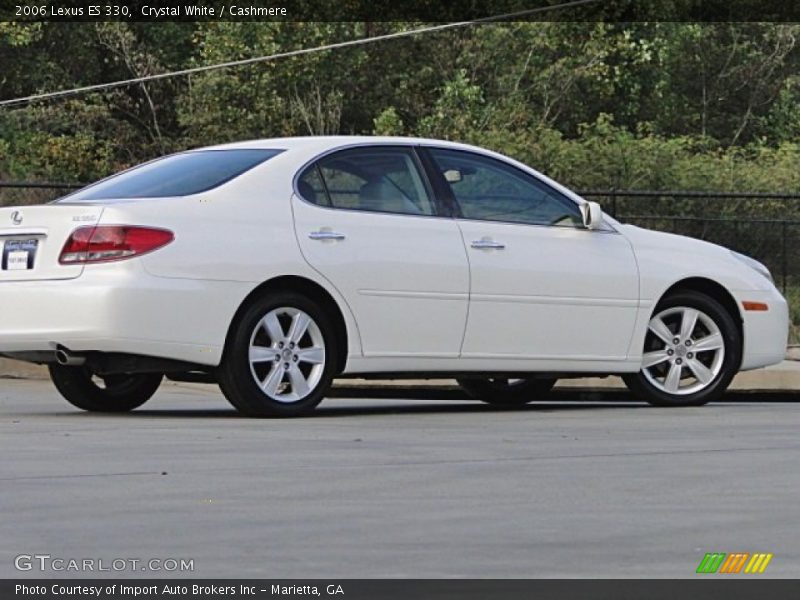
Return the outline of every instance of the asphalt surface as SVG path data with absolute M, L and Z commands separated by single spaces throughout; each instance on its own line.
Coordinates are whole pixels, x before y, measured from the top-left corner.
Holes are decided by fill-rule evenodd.
M 177 559 L 193 559 L 193 573 L 122 571 L 124 576 L 241 577 L 471 577 L 692 577 L 705 552 L 769 552 L 775 555 L 763 577 L 799 577 L 800 569 L 800 402 L 759 402 L 765 397 L 733 396 L 728 401 L 691 409 L 657 409 L 638 404 L 618 392 L 585 396 L 583 403 L 568 394 L 515 411 L 503 411 L 465 400 L 453 391 L 427 391 L 419 397 L 442 396 L 442 400 L 403 400 L 416 393 L 396 390 L 388 398 L 348 397 L 370 393 L 339 391 L 344 397 L 326 400 L 313 418 L 286 420 L 249 420 L 237 417 L 214 387 L 165 385 L 148 405 L 127 416 L 99 416 L 78 412 L 61 400 L 47 382 L 0 380 L 0 577 L 92 577 L 98 572 L 16 571 L 15 556 L 40 554 L 66 559 Z

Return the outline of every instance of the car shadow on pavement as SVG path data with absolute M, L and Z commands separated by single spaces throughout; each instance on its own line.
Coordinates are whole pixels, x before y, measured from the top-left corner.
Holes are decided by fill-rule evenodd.
M 354 386 L 336 385 L 327 395 L 325 400 L 311 413 L 300 418 L 319 418 L 349 416 L 376 416 L 394 414 L 430 414 L 540 412 L 584 410 L 645 408 L 650 406 L 638 401 L 624 390 L 602 391 L 584 390 L 568 391 L 556 390 L 541 398 L 519 407 L 498 407 L 474 400 L 457 387 L 434 386 Z M 239 415 L 232 408 L 208 409 L 158 409 L 156 396 L 153 403 L 129 413 L 130 417 L 173 418 L 235 418 Z M 354 400 L 345 406 L 328 400 Z
M 338 385 L 330 391 L 327 398 L 339 400 L 352 400 L 357 401 L 344 406 L 323 401 L 315 411 L 301 418 L 324 418 L 348 416 L 363 416 L 433 414 L 553 412 L 620 409 L 644 409 L 653 407 L 637 399 L 626 390 L 616 389 L 563 388 L 554 390 L 546 396 L 519 407 L 497 407 L 473 400 L 459 388 L 436 386 L 392 387 L 368 386 L 348 386 Z M 233 408 L 178 408 L 158 409 L 156 396 L 154 403 L 130 413 L 102 415 L 93 412 L 92 417 L 109 418 L 241 418 Z M 800 393 L 793 391 L 728 391 L 722 400 L 711 405 L 723 408 L 730 403 L 789 403 L 800 402 Z M 77 418 L 89 416 L 85 413 L 70 413 Z M 410 401 L 414 403 L 398 404 L 397 401 Z M 383 404 L 381 400 L 395 400 Z M 357 402 L 364 399 L 363 405 Z
M 470 396 L 458 387 L 428 386 L 403 387 L 399 386 L 352 386 L 336 385 L 327 396 L 331 398 L 361 398 L 423 400 L 471 400 Z M 642 404 L 628 390 L 617 388 L 593 388 L 565 387 L 555 389 L 539 400 L 532 401 L 579 402 L 616 402 L 628 408 L 632 404 Z M 800 402 L 800 390 L 728 390 L 719 402 Z
M 352 416 L 408 415 L 421 414 L 507 413 L 568 411 L 583 410 L 648 408 L 645 403 L 616 403 L 612 402 L 562 403 L 551 401 L 536 401 L 520 407 L 497 407 L 473 401 L 450 401 L 439 399 L 427 403 L 402 404 L 390 403 L 382 404 L 379 400 L 361 405 L 351 404 L 344 406 L 328 404 L 324 400 L 312 413 L 296 418 L 307 419 Z M 112 417 L 135 418 L 239 418 L 238 413 L 232 409 L 168 409 L 149 408 L 118 415 L 107 415 Z M 412 400 L 406 396 L 402 400 Z

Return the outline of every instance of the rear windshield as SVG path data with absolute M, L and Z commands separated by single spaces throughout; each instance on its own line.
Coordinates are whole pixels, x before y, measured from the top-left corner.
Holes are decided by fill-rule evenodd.
M 172 155 L 149 162 L 112 176 L 64 198 L 58 202 L 75 202 L 114 199 L 184 196 L 207 191 L 221 185 L 282 152 L 277 149 L 231 149 L 194 151 Z

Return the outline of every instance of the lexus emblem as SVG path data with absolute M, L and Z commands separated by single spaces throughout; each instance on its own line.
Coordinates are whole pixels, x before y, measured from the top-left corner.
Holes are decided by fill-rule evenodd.
M 23 221 L 23 216 L 21 212 L 19 211 L 14 211 L 11 215 L 11 221 L 13 225 L 21 225 Z

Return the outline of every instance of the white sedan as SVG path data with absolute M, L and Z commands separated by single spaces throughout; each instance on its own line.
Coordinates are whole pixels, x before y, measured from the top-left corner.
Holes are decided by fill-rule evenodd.
M 181 152 L 121 172 L 48 205 L 0 208 L 0 354 L 47 365 L 57 390 L 73 405 L 89 411 L 130 411 L 152 397 L 162 379 L 216 382 L 233 405 L 249 417 L 299 415 L 316 407 L 336 376 L 455 377 L 472 396 L 493 403 L 513 406 L 543 397 L 558 378 L 620 373 L 636 396 L 656 405 L 689 406 L 719 398 L 737 372 L 781 362 L 787 344 L 788 308 L 766 268 L 757 261 L 710 243 L 621 224 L 571 191 L 525 165 L 488 150 L 444 141 L 385 137 L 313 137 L 251 141 Z

